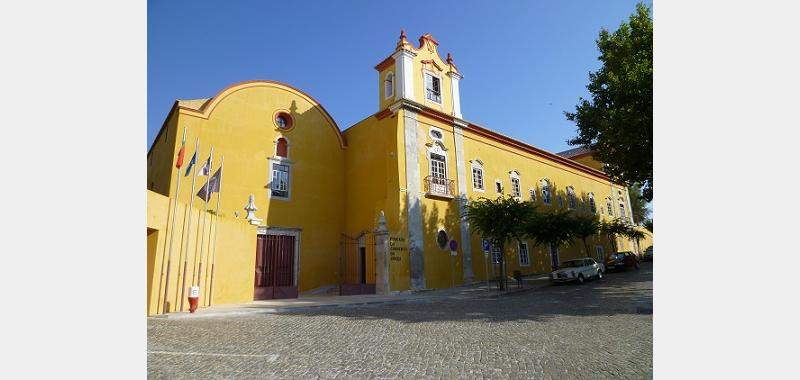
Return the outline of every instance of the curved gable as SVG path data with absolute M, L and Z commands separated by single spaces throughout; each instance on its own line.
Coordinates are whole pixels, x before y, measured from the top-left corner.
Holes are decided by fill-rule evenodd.
M 208 119 L 218 105 L 229 96 L 241 90 L 258 87 L 265 87 L 277 89 L 291 93 L 309 102 L 324 118 L 337 138 L 342 149 L 346 149 L 346 144 L 339 128 L 335 121 L 319 102 L 309 95 L 302 91 L 289 85 L 275 81 L 263 80 L 254 80 L 237 83 L 227 87 L 211 98 L 206 101 L 197 109 L 182 105 L 178 105 L 178 110 L 180 114 L 192 116 L 204 119 Z

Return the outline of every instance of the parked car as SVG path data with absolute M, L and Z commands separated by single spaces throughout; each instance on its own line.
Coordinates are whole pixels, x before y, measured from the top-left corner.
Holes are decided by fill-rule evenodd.
M 602 279 L 605 271 L 604 265 L 597 263 L 593 258 L 583 258 L 581 259 L 576 259 L 563 262 L 559 269 L 551 272 L 550 277 L 552 282 L 557 283 L 574 281 L 582 285 L 586 279 L 593 278 Z
M 639 261 L 634 253 L 629 251 L 619 252 L 609 255 L 606 261 L 606 265 L 607 270 L 625 270 L 632 267 L 638 270 L 639 268 Z
M 653 246 L 649 246 L 645 251 L 643 255 L 642 261 L 652 261 L 653 259 Z

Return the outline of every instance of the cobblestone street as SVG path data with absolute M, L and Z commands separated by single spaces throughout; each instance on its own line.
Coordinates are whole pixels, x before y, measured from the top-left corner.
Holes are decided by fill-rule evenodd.
M 609 274 L 602 280 L 579 285 L 570 284 L 544 287 L 497 298 L 441 299 L 394 304 L 306 309 L 277 314 L 215 316 L 193 319 L 148 319 L 148 378 L 503 378 L 582 379 L 613 378 L 652 379 L 652 263 L 643 263 L 641 270 Z

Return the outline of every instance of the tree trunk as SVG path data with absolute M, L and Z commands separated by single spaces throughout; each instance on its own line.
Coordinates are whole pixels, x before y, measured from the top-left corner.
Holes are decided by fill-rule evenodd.
M 586 250 L 586 255 L 587 257 L 591 257 L 589 252 L 588 245 L 587 240 L 586 242 L 586 237 L 583 237 L 582 239 L 584 244 L 585 252 Z

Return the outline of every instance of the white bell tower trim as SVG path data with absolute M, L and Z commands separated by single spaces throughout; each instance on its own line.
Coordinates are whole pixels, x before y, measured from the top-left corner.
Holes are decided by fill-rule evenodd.
M 396 94 L 396 99 L 403 99 L 403 98 L 414 101 L 413 74 L 413 59 L 416 55 L 416 53 L 406 50 L 400 50 L 393 55 L 396 65 L 396 74 L 395 78 Z

